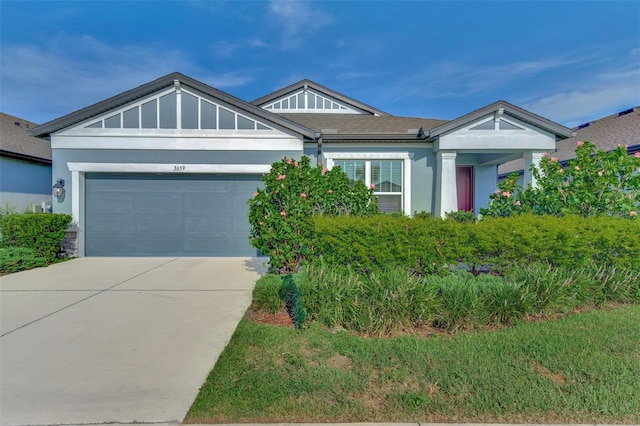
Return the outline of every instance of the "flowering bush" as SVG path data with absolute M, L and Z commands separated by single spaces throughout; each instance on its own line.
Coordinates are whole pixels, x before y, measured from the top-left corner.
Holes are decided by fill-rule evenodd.
M 538 188 L 529 187 L 524 190 L 517 182 L 517 173 L 510 174 L 492 195 L 489 208 L 480 210 L 483 216 L 498 216 L 502 217 L 528 212 L 539 215 L 544 214 L 562 215 L 577 214 L 587 217 L 600 215 L 633 218 L 637 218 L 640 211 L 640 154 L 627 155 L 627 147 L 621 146 L 608 153 L 602 150 L 597 150 L 593 143 L 586 141 L 578 141 L 576 149 L 576 158 L 569 161 L 564 168 L 556 158 L 545 154 L 537 168 L 532 166 L 532 173 L 538 183 Z
M 379 212 L 372 188 L 367 188 L 363 182 L 350 183 L 348 176 L 338 166 L 329 171 L 321 166 L 311 167 L 309 158 L 305 156 L 298 161 L 289 157 L 273 164 L 270 173 L 263 175 L 264 188 L 257 190 L 249 201 L 250 243 L 264 254 L 270 256 L 270 269 L 275 272 L 286 273 L 297 271 L 301 263 L 311 252 L 311 240 L 314 225 L 312 219 L 314 215 L 332 216 L 347 215 L 367 216 Z

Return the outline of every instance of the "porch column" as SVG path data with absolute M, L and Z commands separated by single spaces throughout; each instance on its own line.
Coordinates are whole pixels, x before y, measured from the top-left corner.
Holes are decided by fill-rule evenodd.
M 436 154 L 437 163 L 436 180 L 436 194 L 435 217 L 444 217 L 445 213 L 458 210 L 457 193 L 456 160 L 457 151 L 438 151 Z
M 534 165 L 537 169 L 545 151 L 531 151 L 533 150 L 524 152 L 524 171 L 523 188 L 526 188 L 530 183 L 533 188 L 537 188 L 537 182 L 531 171 L 531 166 Z

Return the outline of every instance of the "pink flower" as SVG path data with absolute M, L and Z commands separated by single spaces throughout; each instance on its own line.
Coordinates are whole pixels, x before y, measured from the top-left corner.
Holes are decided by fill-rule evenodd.
M 332 194 L 333 192 L 330 188 L 328 191 L 329 194 Z
M 288 159 L 287 162 L 287 164 L 291 164 L 292 163 L 292 159 Z
M 549 154 L 546 152 L 545 151 L 542 155 L 542 157 L 547 157 Z
M 294 162 L 294 167 L 296 167 L 296 169 L 299 165 L 297 161 Z
M 521 204 L 522 203 L 518 200 L 514 203 L 516 206 L 520 206 Z
M 502 196 L 506 197 L 510 197 L 511 195 L 512 194 L 508 191 L 504 191 L 503 193 L 502 191 Z
M 281 211 L 280 214 L 281 216 L 286 217 L 286 211 Z
M 632 217 L 637 216 L 637 212 L 635 211 L 630 211 L 629 213 L 629 217 L 630 216 Z
M 639 151 L 635 153 L 634 156 L 636 158 L 640 158 L 640 151 Z
M 376 185 L 375 187 L 375 184 L 371 184 L 370 187 L 371 189 L 375 189 Z
M 580 167 L 579 166 L 575 166 L 575 170 L 580 170 Z
M 279 175 L 277 179 L 275 180 L 284 180 L 286 176 L 287 175 Z
M 496 189 L 494 192 L 494 194 L 499 195 L 500 193 L 500 189 Z
M 563 172 L 563 169 L 559 169 L 558 172 L 560 174 L 564 173 Z
M 550 161 L 553 162 L 557 162 L 558 160 L 559 159 L 555 157 L 551 157 Z
M 307 197 L 306 193 L 303 192 L 299 195 L 303 198 L 306 198 Z
M 603 176 L 604 171 L 603 170 L 599 170 L 601 171 L 598 171 L 598 175 L 601 176 Z
M 585 143 L 582 141 L 577 141 L 577 145 L 578 147 L 583 145 Z
M 328 170 L 325 166 L 322 170 L 322 174 L 325 174 Z
M 258 192 L 254 192 L 253 195 L 253 197 L 256 197 L 258 194 Z

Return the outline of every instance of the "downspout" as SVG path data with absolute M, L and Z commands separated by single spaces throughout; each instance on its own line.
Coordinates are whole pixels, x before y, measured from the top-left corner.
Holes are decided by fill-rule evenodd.
M 318 132 L 314 134 L 316 139 L 317 145 L 317 162 L 319 165 L 323 165 L 322 150 L 322 133 Z

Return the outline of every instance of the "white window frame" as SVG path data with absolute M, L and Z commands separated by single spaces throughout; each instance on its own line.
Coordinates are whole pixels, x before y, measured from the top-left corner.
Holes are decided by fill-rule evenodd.
M 323 155 L 326 160 L 326 167 L 331 170 L 335 164 L 335 160 L 365 160 L 365 185 L 371 186 L 371 160 L 403 160 L 402 204 L 403 210 L 406 215 L 411 215 L 411 157 L 409 153 L 405 152 L 368 153 L 356 152 L 343 152 L 337 153 L 333 152 L 323 152 Z M 397 193 L 386 193 L 379 194 L 392 195 Z

